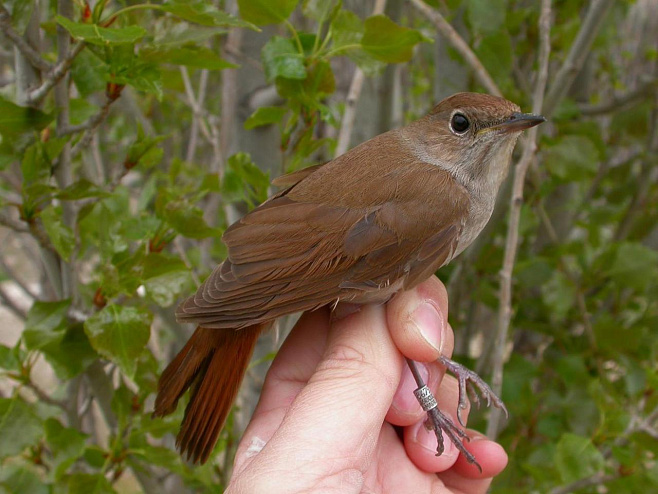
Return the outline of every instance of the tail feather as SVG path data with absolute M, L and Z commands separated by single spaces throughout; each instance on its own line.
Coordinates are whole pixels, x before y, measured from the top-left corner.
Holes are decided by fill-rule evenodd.
M 205 463 L 215 444 L 237 394 L 252 355 L 255 344 L 265 325 L 260 324 L 237 330 L 221 330 L 199 327 L 184 347 L 164 371 L 158 383 L 158 390 L 153 416 L 164 416 L 174 411 L 180 398 L 188 388 L 191 388 L 191 395 L 177 439 L 176 444 L 182 454 L 195 463 Z

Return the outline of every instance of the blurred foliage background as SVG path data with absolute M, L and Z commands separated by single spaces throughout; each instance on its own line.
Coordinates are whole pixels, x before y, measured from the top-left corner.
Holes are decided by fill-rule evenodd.
M 232 455 L 277 342 L 276 334 L 262 340 L 235 411 L 208 465 L 191 469 L 172 449 L 183 407 L 166 419 L 150 419 L 157 376 L 193 329 L 176 325 L 172 309 L 203 280 L 225 252 L 219 237 L 225 227 L 268 195 L 270 179 L 286 171 L 328 160 L 359 142 L 418 117 L 445 96 L 464 89 L 498 93 L 550 119 L 517 146 L 517 166 L 501 194 L 493 219 L 480 240 L 440 275 L 448 287 L 458 358 L 494 380 L 510 410 L 509 421 L 487 410 L 475 415 L 471 423 L 501 441 L 511 457 L 507 470 L 495 481 L 492 492 L 529 493 L 658 492 L 658 251 L 658 1 L 431 0 L 196 0 L 192 1 L 72 0 L 1 0 L 0 13 L 0 342 L 0 491 L 13 493 L 200 492 L 220 490 L 229 477 Z

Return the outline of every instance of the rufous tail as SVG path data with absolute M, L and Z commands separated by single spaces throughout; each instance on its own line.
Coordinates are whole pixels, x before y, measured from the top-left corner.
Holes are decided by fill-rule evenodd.
M 259 335 L 265 326 L 260 324 L 237 330 L 207 329 L 199 326 L 187 343 L 165 370 L 159 380 L 158 389 L 153 416 L 161 417 L 171 413 L 176 409 L 177 402 L 187 389 L 191 387 L 191 395 L 177 439 L 176 444 L 182 455 L 195 463 L 205 463 L 212 451 L 238 392 Z

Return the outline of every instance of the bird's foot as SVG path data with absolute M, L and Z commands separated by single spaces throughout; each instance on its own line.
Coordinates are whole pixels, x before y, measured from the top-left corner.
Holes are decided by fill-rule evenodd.
M 506 417 L 510 416 L 503 402 L 493 391 L 485 381 L 474 372 L 460 364 L 446 357 L 442 356 L 437 360 L 450 372 L 457 378 L 459 387 L 457 418 L 458 418 L 460 425 L 465 426 L 464 422 L 462 418 L 462 411 L 468 408 L 469 402 L 469 398 L 479 409 L 481 402 L 481 398 L 485 400 L 487 408 L 492 405 L 503 410 Z
M 419 387 L 414 393 L 419 402 L 428 415 L 425 425 L 427 429 L 433 430 L 437 438 L 437 456 L 441 455 L 445 449 L 443 436 L 444 432 L 468 462 L 473 464 L 482 472 L 481 467 L 476 460 L 473 454 L 466 449 L 464 442 L 470 440 L 466 432 L 440 411 L 435 398 L 430 390 L 425 384 L 417 370 L 415 363 L 408 359 L 408 363 Z M 503 410 L 507 417 L 508 413 L 503 403 L 483 380 L 474 372 L 460 364 L 442 356 L 438 360 L 443 365 L 458 379 L 459 391 L 457 416 L 460 426 L 465 427 L 461 412 L 469 407 L 469 398 L 479 407 L 482 399 L 486 400 L 487 406 L 493 405 Z

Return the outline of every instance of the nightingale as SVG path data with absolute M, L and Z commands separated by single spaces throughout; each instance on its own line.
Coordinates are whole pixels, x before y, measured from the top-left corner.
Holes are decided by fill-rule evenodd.
M 522 113 L 517 105 L 502 98 L 476 93 L 458 93 L 441 101 L 427 115 L 401 128 L 376 136 L 327 163 L 302 169 L 274 180 L 273 184 L 284 188 L 227 229 L 222 238 L 228 249 L 228 258 L 218 265 L 198 290 L 176 309 L 177 321 L 197 324 L 197 329 L 160 377 L 153 416 L 172 414 L 185 390 L 192 389 L 176 444 L 181 453 L 195 463 L 207 461 L 230 410 L 250 360 L 257 339 L 278 317 L 343 301 L 357 304 L 384 303 L 400 290 L 411 289 L 461 253 L 481 232 L 493 212 L 497 193 L 509 169 L 513 148 L 522 131 L 546 121 L 542 116 Z M 407 360 L 419 387 L 415 394 L 428 416 L 428 426 L 436 431 L 439 455 L 443 450 L 442 429 L 471 463 L 476 461 L 463 445 L 466 434 L 440 411 L 412 361 Z M 438 360 L 459 379 L 458 412 L 467 407 L 469 386 L 477 388 L 486 401 L 504 409 L 504 405 L 475 373 L 443 356 Z

